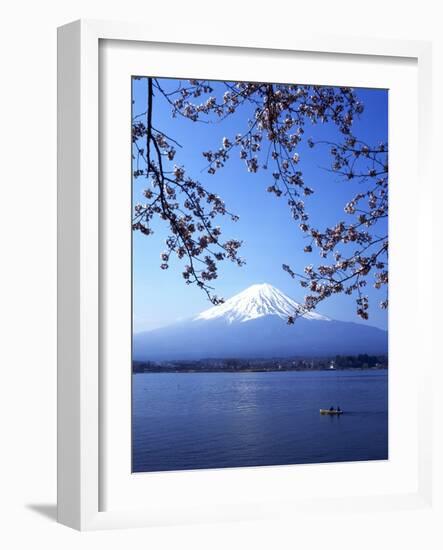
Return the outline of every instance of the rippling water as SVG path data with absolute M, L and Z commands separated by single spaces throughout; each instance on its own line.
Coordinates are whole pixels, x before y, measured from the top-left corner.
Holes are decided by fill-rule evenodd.
M 388 459 L 388 376 L 385 370 L 372 371 L 333 371 L 245 373 L 147 373 L 133 375 L 133 472 L 248 466 Z M 319 408 L 340 407 L 346 412 L 339 417 L 319 415 Z

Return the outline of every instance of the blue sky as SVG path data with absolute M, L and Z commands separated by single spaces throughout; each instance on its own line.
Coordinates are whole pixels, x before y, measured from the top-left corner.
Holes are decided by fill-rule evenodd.
M 207 163 L 201 153 L 206 150 L 218 148 L 224 136 L 231 137 L 247 127 L 247 119 L 252 110 L 244 108 L 222 122 L 210 125 L 192 122 L 181 117 L 172 118 L 170 105 L 162 97 L 155 97 L 153 108 L 153 125 L 180 142 L 184 148 L 178 149 L 174 164 L 184 165 L 188 174 L 203 183 L 206 188 L 214 190 L 225 202 L 228 209 L 241 217 L 235 224 L 222 216 L 218 222 L 225 238 L 237 238 L 244 241 L 240 255 L 246 259 L 246 266 L 240 267 L 224 261 L 219 267 L 219 277 L 214 283 L 216 295 L 228 298 L 255 283 L 269 282 L 300 303 L 306 291 L 281 268 L 282 263 L 288 264 L 300 273 L 306 265 L 320 261 L 317 250 L 310 254 L 303 253 L 303 248 L 308 242 L 291 216 L 284 197 L 277 198 L 265 190 L 272 182 L 270 170 L 249 174 L 235 149 L 225 167 L 210 176 L 204 169 Z M 169 270 L 160 270 L 160 253 L 165 249 L 164 242 L 169 232 L 163 221 L 155 220 L 153 236 L 145 236 L 137 232 L 133 232 L 133 300 L 134 332 L 148 330 L 190 317 L 211 306 L 205 294 L 194 285 L 186 285 L 181 274 L 185 261 L 171 260 Z M 321 229 L 340 220 L 351 221 L 343 210 L 344 205 L 358 190 L 358 182 L 351 183 L 328 171 L 331 159 L 328 147 L 307 148 L 304 139 L 298 150 L 300 158 L 299 166 L 305 181 L 316 192 L 305 200 L 313 225 Z M 388 139 L 388 94 L 386 90 L 361 89 L 356 92 L 366 107 L 363 115 L 354 124 L 353 133 L 362 139 L 375 144 Z M 318 311 L 335 319 L 365 323 L 387 329 L 387 312 L 378 308 L 378 303 L 385 298 L 385 289 L 377 290 L 368 284 L 365 290 L 370 300 L 369 321 L 362 321 L 356 316 L 354 296 L 337 295 L 319 305 Z M 311 136 L 316 140 L 339 140 L 337 129 L 333 123 L 305 126 L 305 139 Z M 133 80 L 133 115 L 146 111 L 146 79 Z M 141 193 L 147 183 L 143 177 L 133 180 L 133 202 L 143 201 Z M 162 84 L 169 89 L 177 84 L 172 80 L 162 80 Z

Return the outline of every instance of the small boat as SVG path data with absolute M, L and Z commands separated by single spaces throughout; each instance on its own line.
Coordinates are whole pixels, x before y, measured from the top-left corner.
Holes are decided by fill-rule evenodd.
M 340 409 L 320 409 L 320 414 L 325 415 L 339 415 L 343 414 L 343 411 Z

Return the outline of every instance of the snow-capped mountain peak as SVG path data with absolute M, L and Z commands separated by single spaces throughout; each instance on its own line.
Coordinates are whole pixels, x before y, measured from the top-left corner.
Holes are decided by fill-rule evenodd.
M 265 316 L 274 315 L 286 320 L 290 316 L 303 312 L 303 306 L 290 298 L 276 288 L 269 284 L 266 283 L 262 284 L 255 284 L 251 286 L 227 300 L 223 304 L 215 306 L 199 314 L 194 320 L 202 320 L 225 319 L 228 323 L 239 322 L 247 322 Z M 312 312 L 305 312 L 303 318 L 309 320 L 316 320 L 329 321 L 329 318 L 320 314 Z

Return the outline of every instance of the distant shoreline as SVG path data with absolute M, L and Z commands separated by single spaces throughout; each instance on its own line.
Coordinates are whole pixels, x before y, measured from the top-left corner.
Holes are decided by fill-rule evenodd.
M 194 373 L 255 373 L 278 372 L 286 373 L 287 372 L 317 372 L 321 371 L 325 372 L 348 371 L 348 372 L 365 371 L 384 371 L 389 369 L 386 365 L 382 367 L 360 367 L 338 368 L 331 369 L 327 368 L 315 368 L 273 369 L 224 369 L 207 369 L 203 368 L 195 369 L 181 369 L 161 368 L 146 370 L 133 370 L 133 374 L 160 373 L 179 373 L 183 374 Z
M 370 355 L 363 353 L 358 355 L 338 355 L 326 357 L 276 357 L 268 359 L 260 358 L 251 359 L 227 358 L 211 358 L 191 360 L 182 359 L 159 361 L 132 361 L 132 369 L 133 373 L 151 372 L 155 373 L 166 372 L 278 372 L 354 370 L 384 370 L 388 368 L 388 355 Z
M 222 359 L 215 359 L 156 361 L 133 361 L 133 373 L 178 373 L 245 372 L 288 372 L 333 371 L 344 370 L 348 371 L 371 370 L 386 370 L 388 366 L 388 358 L 384 355 L 379 356 L 373 355 L 361 354 L 356 356 L 343 356 L 308 358 L 239 359 L 232 358 Z

